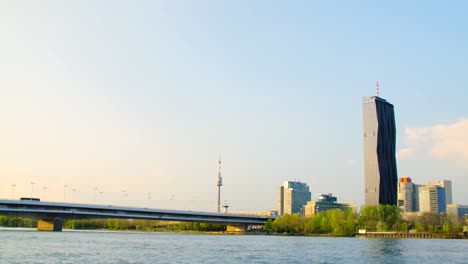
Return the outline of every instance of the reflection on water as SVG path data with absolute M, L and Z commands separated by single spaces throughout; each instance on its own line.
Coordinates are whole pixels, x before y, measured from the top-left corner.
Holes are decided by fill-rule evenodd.
M 397 256 L 402 255 L 404 250 L 401 243 L 401 240 L 397 239 L 376 239 L 376 241 L 373 241 L 372 246 L 373 244 L 373 251 L 380 254 L 388 255 L 393 256 Z
M 0 229 L 0 263 L 189 263 L 393 263 L 468 263 L 464 253 L 468 250 L 467 240 L 415 239 L 372 239 L 350 238 L 270 236 L 254 235 L 206 235 L 159 233 L 101 232 L 82 232 L 78 231 L 52 232 L 39 232 L 31 230 Z
M 401 239 L 366 239 L 367 244 L 368 248 L 363 255 L 367 258 L 369 263 L 404 263 L 406 262 L 404 257 L 405 253 L 405 248 Z

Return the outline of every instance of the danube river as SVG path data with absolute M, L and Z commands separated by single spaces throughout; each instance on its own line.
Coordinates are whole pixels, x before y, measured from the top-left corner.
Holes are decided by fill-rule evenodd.
M 190 263 L 393 263 L 468 263 L 468 240 L 416 239 L 375 239 L 353 238 L 308 237 L 269 236 L 257 235 L 213 235 L 191 234 L 155 233 L 110 232 L 87 231 L 41 232 L 29 229 L 10 229 L 2 228 L 0 232 L 0 263 Z

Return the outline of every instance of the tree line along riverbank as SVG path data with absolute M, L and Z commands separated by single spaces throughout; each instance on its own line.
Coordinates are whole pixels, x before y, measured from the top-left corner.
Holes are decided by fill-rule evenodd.
M 197 232 L 226 232 L 226 225 L 205 223 L 191 222 L 162 221 L 156 220 L 143 220 L 121 219 L 79 219 L 77 220 L 65 220 L 63 223 L 63 229 L 86 230 L 102 230 L 125 231 L 166 232 L 182 232 L 186 231 Z M 28 218 L 12 217 L 0 216 L 0 226 L 5 227 L 16 227 L 37 228 L 37 220 Z
M 274 233 L 279 233 L 295 235 L 317 235 L 340 236 L 355 236 L 359 229 L 369 232 L 419 233 L 438 234 L 446 234 L 452 237 L 463 235 L 463 229 L 464 223 L 458 219 L 444 214 L 428 213 L 409 219 L 403 219 L 400 209 L 396 206 L 383 205 L 377 206 L 365 206 L 361 208 L 360 212 L 356 214 L 349 210 L 344 211 L 338 210 L 331 210 L 308 217 L 295 214 L 283 216 L 267 223 L 264 229 Z
M 350 210 L 331 210 L 306 217 L 298 214 L 284 215 L 273 220 L 269 220 L 264 227 L 264 232 L 268 234 L 295 235 L 354 236 L 360 228 L 370 232 L 421 233 L 434 234 L 446 234 L 448 238 L 463 235 L 464 222 L 444 214 L 435 214 L 427 213 L 411 219 L 403 219 L 398 206 L 379 205 L 381 206 L 363 206 L 358 214 L 354 213 Z M 91 230 L 112 230 L 176 232 L 226 232 L 226 225 L 218 224 L 147 220 L 98 219 L 85 219 L 81 220 L 65 220 L 62 226 L 66 229 Z M 9 227 L 37 227 L 37 220 L 24 218 L 0 216 L 0 226 Z

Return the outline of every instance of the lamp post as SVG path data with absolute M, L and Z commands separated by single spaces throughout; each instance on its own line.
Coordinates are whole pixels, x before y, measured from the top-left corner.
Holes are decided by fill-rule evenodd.
M 12 189 L 12 199 L 14 199 L 14 189 L 16 185 L 17 184 L 13 184 L 11 185 Z
M 45 185 L 42 189 L 43 189 L 43 194 L 42 199 L 45 200 L 45 195 L 47 188 Z
M 77 190 L 73 188 L 72 191 L 73 196 L 71 197 L 70 198 L 71 201 L 73 201 L 72 197 L 77 197 L 75 195 L 75 194 Z M 77 198 L 75 198 L 75 199 L 76 199 Z
M 64 187 L 64 201 L 66 201 L 66 188 L 69 186 L 65 184 Z
M 96 201 L 97 196 L 97 192 L 98 188 L 96 187 L 94 187 L 93 190 L 93 203 L 97 202 Z
M 148 207 L 151 207 L 151 192 L 149 192 L 147 193 Z
M 33 196 L 33 189 L 35 182 L 31 182 L 30 185 L 31 183 L 31 193 L 30 198 L 34 197 Z
M 127 204 L 127 200 L 128 194 L 127 195 L 126 190 L 122 190 L 123 200 L 124 203 Z

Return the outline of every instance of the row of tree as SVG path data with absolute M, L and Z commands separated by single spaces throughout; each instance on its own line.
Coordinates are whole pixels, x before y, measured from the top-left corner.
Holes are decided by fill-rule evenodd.
M 463 223 L 444 214 L 434 214 L 428 213 L 409 220 L 403 220 L 398 206 L 380 205 L 378 206 L 364 206 L 357 215 L 350 210 L 330 210 L 307 217 L 296 214 L 282 216 L 267 222 L 264 229 L 270 232 L 283 234 L 306 235 L 352 236 L 360 229 L 365 229 L 369 231 L 386 231 L 407 232 L 411 230 L 418 232 L 443 233 L 460 233 L 463 228 Z M 98 229 L 117 230 L 154 231 L 193 232 L 225 232 L 227 225 L 191 222 L 176 222 L 152 220 L 133 220 L 111 219 L 106 220 L 94 219 L 84 219 L 82 220 L 70 220 L 64 221 L 63 226 L 67 229 L 94 230 Z M 0 216 L 0 226 L 9 227 L 37 227 L 37 220 L 25 218 Z
M 146 231 L 164 231 L 181 232 L 185 231 L 202 232 L 219 232 L 226 231 L 226 225 L 193 222 L 192 223 L 153 220 L 137 220 L 115 219 L 102 220 L 100 219 L 84 219 L 82 220 L 70 220 L 64 221 L 63 227 L 67 229 L 92 230 L 101 229 L 115 230 Z
M 36 227 L 37 225 L 37 220 L 33 219 L 27 218 L 14 217 L 0 216 L 0 226 L 5 227 L 24 227 L 29 228 Z
M 272 231 L 275 233 L 279 233 L 299 235 L 323 235 L 346 236 L 350 236 L 354 235 L 356 226 L 355 221 L 355 217 L 351 210 L 342 211 L 340 210 L 330 210 L 323 213 L 316 214 L 311 217 L 305 217 L 298 214 L 293 214 L 291 215 L 287 214 L 275 219 L 274 221 L 270 220 L 266 223 L 265 228 L 268 231 Z
M 116 230 L 153 231 L 193 232 L 222 232 L 226 231 L 226 225 L 194 222 L 177 222 L 153 220 L 138 220 L 116 219 L 80 219 L 78 220 L 67 220 L 63 222 L 63 227 L 66 229 L 89 230 L 101 230 L 99 229 Z M 0 226 L 5 227 L 20 227 L 33 228 L 37 227 L 37 219 L 14 217 L 0 216 Z
M 364 206 L 357 215 L 350 210 L 343 211 L 339 210 L 331 210 L 319 213 L 309 217 L 302 216 L 297 214 L 283 216 L 267 222 L 264 228 L 270 232 L 299 235 L 320 235 L 343 236 L 353 236 L 358 229 L 365 229 L 368 231 L 380 231 L 408 232 L 411 230 L 418 232 L 443 233 L 447 234 L 452 233 L 457 234 L 463 230 L 463 223 L 445 214 L 429 213 L 423 214 L 407 220 L 403 220 L 401 213 L 397 206 L 383 205 L 377 206 Z

